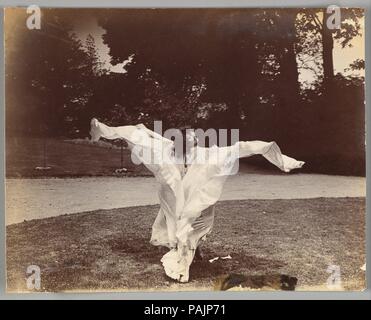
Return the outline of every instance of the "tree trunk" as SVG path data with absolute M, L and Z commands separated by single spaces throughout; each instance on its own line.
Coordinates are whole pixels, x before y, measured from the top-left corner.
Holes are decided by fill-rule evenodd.
M 282 52 L 279 61 L 280 68 L 279 69 L 280 72 L 278 80 L 278 84 L 276 93 L 279 103 L 279 112 L 274 111 L 273 118 L 276 123 L 276 140 L 279 140 L 286 147 L 291 143 L 295 143 L 296 130 L 301 126 L 298 122 L 300 112 L 299 103 L 300 85 L 298 68 L 296 58 L 295 46 L 297 42 L 295 24 L 297 14 L 297 10 L 293 9 L 288 9 L 280 19 L 279 24 L 280 28 L 282 31 L 282 39 L 279 47 Z M 285 130 L 285 126 L 289 126 L 291 130 Z
M 326 23 L 329 16 L 326 11 L 327 10 L 323 8 L 322 34 L 323 54 L 323 64 L 324 80 L 324 84 L 325 88 L 330 87 L 334 76 L 333 53 L 333 37 L 332 35 L 333 31 L 327 27 Z
M 279 62 L 280 66 L 280 74 L 279 78 L 280 84 L 279 94 L 282 105 L 288 112 L 296 112 L 295 110 L 299 95 L 300 89 L 298 69 L 296 59 L 295 45 L 297 40 L 296 37 L 295 22 L 297 14 L 297 10 L 290 9 L 281 17 L 282 21 L 278 22 L 281 26 L 283 37 L 282 55 Z

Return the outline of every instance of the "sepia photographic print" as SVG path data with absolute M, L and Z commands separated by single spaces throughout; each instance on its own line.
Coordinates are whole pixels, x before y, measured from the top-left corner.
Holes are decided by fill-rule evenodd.
M 28 7 L 11 7 L 4 9 L 5 68 L 6 250 L 6 279 L 8 292 L 233 291 L 362 291 L 366 288 L 366 237 L 365 82 L 364 9 L 332 6 L 320 8 L 148 9 L 46 8 L 33 5 Z

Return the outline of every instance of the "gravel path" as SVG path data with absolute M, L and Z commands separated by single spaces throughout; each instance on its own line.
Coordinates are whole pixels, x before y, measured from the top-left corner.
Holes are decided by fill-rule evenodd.
M 95 210 L 154 204 L 158 204 L 157 193 L 157 185 L 153 177 L 130 177 L 125 178 L 109 177 L 88 177 L 84 178 L 71 178 L 61 179 L 57 178 L 37 179 L 6 179 L 6 225 L 28 220 L 56 216 L 63 214 Z M 283 199 L 329 197 L 366 197 L 366 179 L 362 177 L 335 176 L 316 174 L 267 174 L 241 173 L 231 177 L 227 180 L 221 200 L 252 199 Z

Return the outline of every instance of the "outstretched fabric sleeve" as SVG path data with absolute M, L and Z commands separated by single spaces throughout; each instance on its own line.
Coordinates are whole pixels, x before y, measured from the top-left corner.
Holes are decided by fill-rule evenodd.
M 253 141 L 242 141 L 238 143 L 239 151 L 239 157 L 247 157 L 253 155 L 260 154 L 270 162 L 276 166 L 280 169 L 285 172 L 289 172 L 294 169 L 300 168 L 306 163 L 303 161 L 299 161 L 293 158 L 283 155 L 279 147 L 275 142 Z

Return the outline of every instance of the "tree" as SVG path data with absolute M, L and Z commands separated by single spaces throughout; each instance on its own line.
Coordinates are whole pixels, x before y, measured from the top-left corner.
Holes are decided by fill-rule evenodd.
M 311 62 L 316 65 L 322 65 L 318 68 L 323 70 L 323 88 L 327 89 L 331 88 L 334 75 L 333 55 L 334 41 L 338 41 L 343 49 L 344 48 L 351 45 L 351 40 L 355 37 L 361 35 L 361 27 L 360 20 L 364 15 L 364 10 L 359 8 L 341 8 L 341 26 L 337 29 L 328 29 L 326 21 L 333 13 L 327 13 L 327 9 L 305 9 L 300 11 L 297 26 L 301 41 L 300 46 L 300 50 L 302 62 L 310 57 L 306 62 Z M 304 64 L 303 67 L 309 67 Z
M 82 50 L 82 45 L 72 31 L 71 15 L 65 10 L 42 9 L 42 28 L 38 30 L 28 30 L 25 23 L 27 17 L 26 10 L 21 8 L 17 8 L 7 13 L 8 18 L 5 23 L 6 47 L 7 129 L 13 131 L 23 129 L 32 134 L 53 135 L 67 135 L 80 129 L 75 123 L 87 105 L 88 98 L 91 94 L 90 86 L 94 78 L 95 63 L 86 51 Z M 20 122 L 25 125 L 19 126 Z
M 86 50 L 87 56 L 92 67 L 92 72 L 93 72 L 95 76 L 99 76 L 108 72 L 109 71 L 104 68 L 104 63 L 100 60 L 97 47 L 95 41 L 94 37 L 90 34 L 89 34 L 86 39 L 84 47 L 83 45 L 83 50 Z

